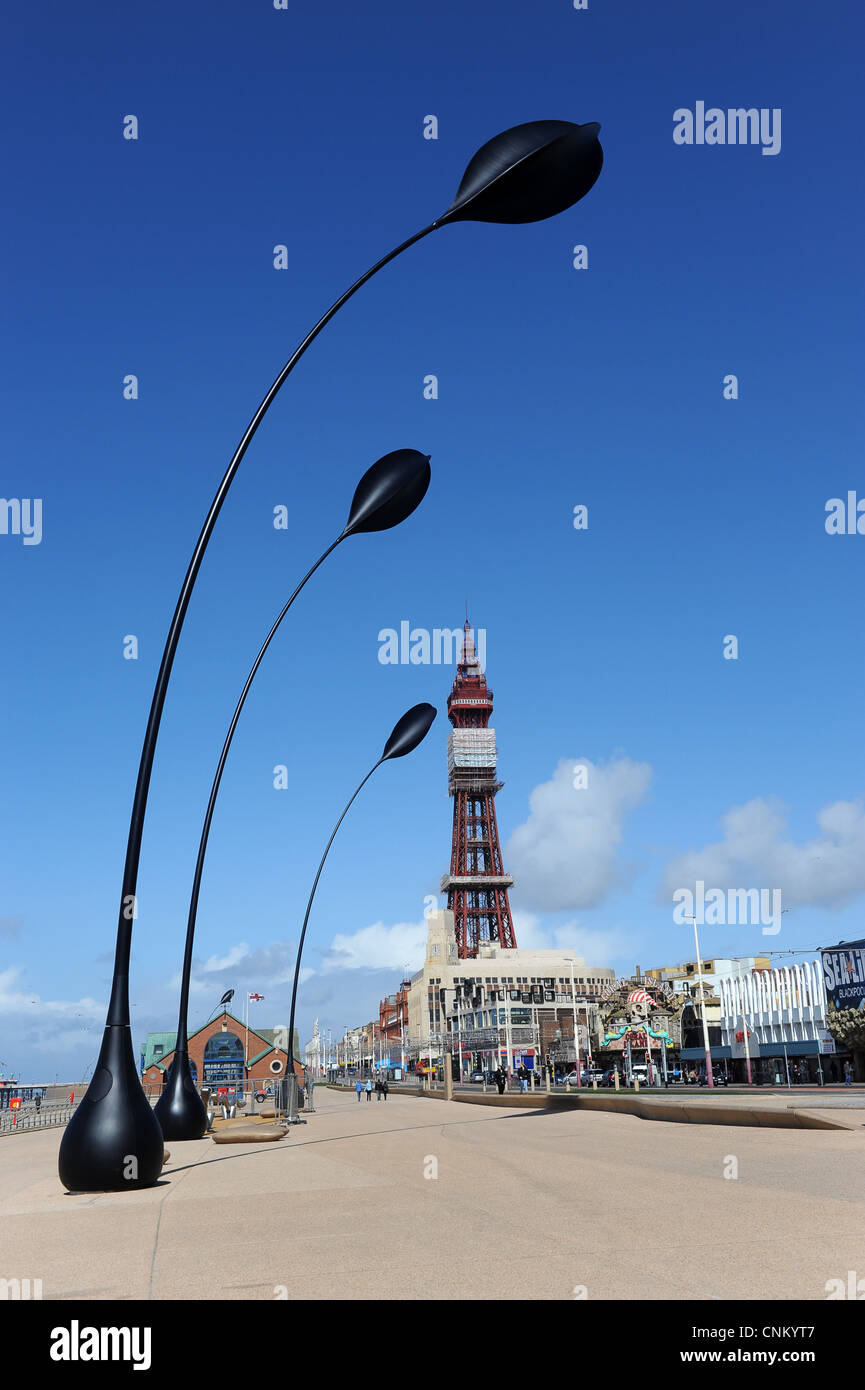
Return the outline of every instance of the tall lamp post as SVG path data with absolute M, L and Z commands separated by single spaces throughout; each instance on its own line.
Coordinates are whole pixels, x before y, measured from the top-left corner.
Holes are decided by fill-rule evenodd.
M 137 879 L 148 794 L 162 714 L 182 627 L 204 555 L 226 497 L 250 443 L 281 387 L 316 337 L 357 290 L 407 248 L 440 227 L 465 220 L 517 224 L 547 219 L 575 205 L 595 184 L 603 163 L 597 123 L 577 124 L 561 121 L 536 121 L 516 126 L 487 141 L 469 161 L 453 202 L 443 214 L 381 258 L 338 298 L 299 344 L 270 387 L 245 430 L 212 501 L 182 583 L 159 666 L 140 758 L 130 821 L 119 908 L 112 987 L 102 1043 L 93 1079 L 66 1129 L 59 1150 L 59 1177 L 68 1190 L 127 1190 L 154 1185 L 162 1169 L 164 1149 L 162 1130 L 140 1083 L 131 1036 L 128 981 L 133 919 L 137 916 Z
M 192 1079 L 188 1053 L 188 1003 L 195 931 L 202 875 L 211 825 L 224 768 L 243 706 L 266 651 L 298 594 L 322 562 L 344 539 L 351 535 L 391 529 L 406 519 L 425 497 L 430 478 L 429 457 L 412 450 L 398 450 L 383 457 L 370 467 L 357 485 L 346 526 L 334 542 L 321 555 L 288 599 L 270 630 L 252 666 L 232 716 L 212 784 L 199 844 L 190 901 L 182 973 L 176 1048 L 169 1077 L 154 1109 L 165 1139 L 177 1141 L 201 1138 L 206 1129 L 206 1111 Z
M 705 1008 L 705 990 L 703 978 L 703 969 L 699 946 L 696 914 L 685 914 L 686 919 L 693 921 L 698 970 L 698 975 L 700 986 L 702 1027 L 704 1043 L 707 1083 L 708 1088 L 714 1088 L 710 1048 Z
M 407 755 L 423 741 L 436 716 L 436 709 L 428 703 L 421 703 L 408 710 L 395 725 L 379 758 L 359 783 L 337 820 L 319 863 L 309 896 L 299 938 L 292 991 L 289 1026 L 287 1080 L 289 1089 L 288 1104 L 289 1120 L 297 1119 L 297 1081 L 294 1071 L 293 1040 L 298 985 L 304 942 L 315 893 L 329 852 L 340 826 L 359 793 L 375 772 L 384 762 Z
M 570 970 L 573 1024 L 575 1048 L 577 1083 L 578 1088 L 581 1088 L 581 1069 L 578 1028 L 578 1019 L 576 1001 L 574 967 L 575 963 L 572 958 L 566 957 L 564 958 L 569 964 Z

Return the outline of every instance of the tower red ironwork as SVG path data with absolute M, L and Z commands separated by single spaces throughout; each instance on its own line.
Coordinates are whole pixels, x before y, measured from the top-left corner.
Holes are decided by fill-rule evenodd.
M 458 955 L 462 959 L 477 957 L 479 943 L 491 940 L 510 950 L 517 946 L 508 895 L 514 879 L 504 872 L 495 809 L 495 796 L 504 784 L 496 779 L 496 732 L 488 726 L 493 707 L 493 695 L 477 658 L 471 626 L 466 618 L 460 659 L 448 703 L 448 716 L 453 728 L 448 740 L 448 790 L 454 801 L 452 850 L 450 872 L 441 878 L 441 890 L 447 893 L 447 907 L 453 912 Z

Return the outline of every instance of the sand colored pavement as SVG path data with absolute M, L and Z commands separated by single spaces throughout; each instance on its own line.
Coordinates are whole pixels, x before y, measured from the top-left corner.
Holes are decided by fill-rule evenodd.
M 44 1299 L 443 1299 L 825 1299 L 827 1281 L 865 1273 L 865 1130 L 796 1130 L 668 1123 L 608 1112 L 497 1109 L 398 1094 L 380 1102 L 318 1087 L 315 1114 L 278 1144 L 217 1146 L 210 1139 L 173 1145 L 159 1186 L 134 1193 L 68 1195 L 55 1172 L 60 1129 L 0 1139 L 0 1278 L 42 1279 Z

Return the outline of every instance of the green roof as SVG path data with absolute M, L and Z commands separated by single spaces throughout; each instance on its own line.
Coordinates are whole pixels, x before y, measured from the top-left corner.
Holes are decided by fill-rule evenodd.
M 175 1049 L 177 1035 L 176 1031 L 168 1032 L 151 1033 L 147 1035 L 143 1051 L 143 1070 L 156 1063 L 161 1063 L 161 1059 L 171 1053 Z
M 158 1065 L 164 1070 L 164 1059 L 174 1051 L 177 1036 L 176 1032 L 157 1032 L 148 1034 L 143 1047 L 142 1071 L 153 1065 Z M 264 1056 L 275 1047 L 278 1032 L 287 1033 L 286 1029 L 270 1029 L 249 1027 L 250 1039 L 264 1040 L 269 1045 L 249 1058 L 250 1065 Z M 237 1025 L 238 1035 L 245 1036 L 245 1028 L 243 1020 L 237 1018 L 227 1010 L 223 1010 L 223 1014 Z M 300 1057 L 299 1032 L 294 1029 L 294 1055 L 296 1059 Z M 190 1041 L 209 1024 L 205 1023 L 190 1034 Z M 160 1049 L 157 1056 L 156 1048 Z M 223 1015 L 217 1015 L 218 1020 Z

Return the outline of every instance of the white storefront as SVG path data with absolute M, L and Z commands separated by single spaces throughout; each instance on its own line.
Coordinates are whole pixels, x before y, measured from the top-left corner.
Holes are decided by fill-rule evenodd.
M 827 1070 L 820 1058 L 834 1053 L 835 1047 L 827 1028 L 827 1001 L 822 971 L 819 961 L 814 960 L 762 970 L 756 970 L 719 979 L 718 988 L 721 1005 L 721 1042 L 731 1059 L 745 1058 L 745 1028 L 751 1059 L 784 1059 L 785 1063 L 807 1057 L 813 1058 L 815 1071 Z

